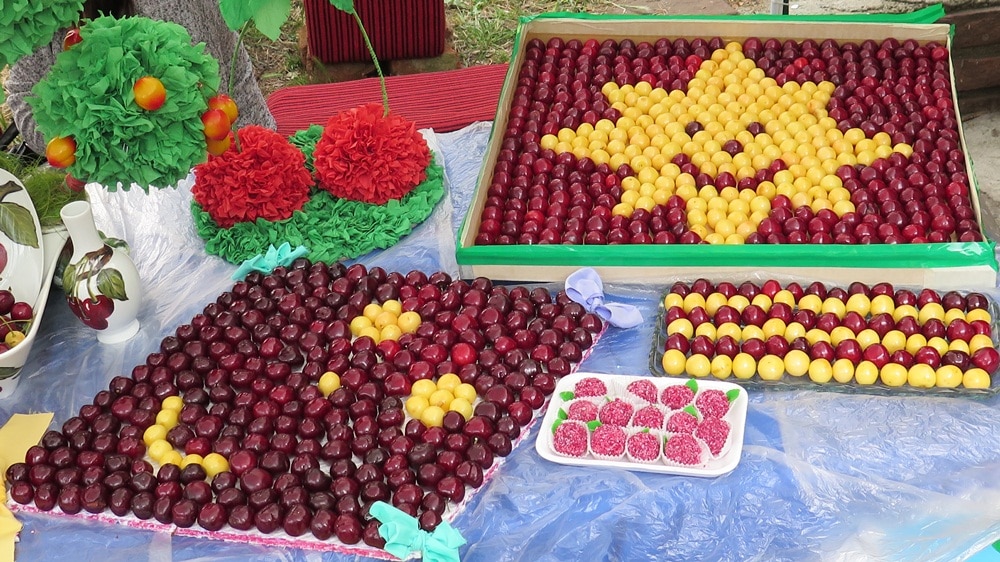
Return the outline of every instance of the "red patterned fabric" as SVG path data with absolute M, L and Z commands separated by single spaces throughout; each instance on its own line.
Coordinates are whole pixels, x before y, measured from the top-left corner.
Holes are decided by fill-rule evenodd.
M 355 8 L 363 23 L 378 57 L 383 60 L 435 57 L 443 53 L 445 46 L 445 9 L 443 0 L 354 0 Z M 324 63 L 357 62 L 367 62 L 372 60 L 353 17 L 331 6 L 329 0 L 304 0 L 309 53 Z
M 387 85 L 392 113 L 413 121 L 418 129 L 430 128 L 440 132 L 454 131 L 477 121 L 492 121 L 496 115 L 499 96 L 508 66 L 498 64 L 427 73 L 387 77 Z M 287 87 L 274 92 L 266 102 L 276 121 L 278 133 L 289 135 L 315 124 L 324 125 L 331 116 L 364 103 L 381 103 L 381 95 L 378 78 L 370 78 L 347 82 Z

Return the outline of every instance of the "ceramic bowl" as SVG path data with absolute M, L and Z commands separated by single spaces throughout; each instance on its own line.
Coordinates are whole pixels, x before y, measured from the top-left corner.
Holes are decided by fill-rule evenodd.
M 26 362 L 38 330 L 49 292 L 48 288 L 55 261 L 54 256 L 46 255 L 42 230 L 30 197 L 20 181 L 6 170 L 0 170 L 0 245 L 6 253 L 6 265 L 0 260 L 0 288 L 10 290 L 17 301 L 23 301 L 32 305 L 35 314 L 23 341 L 7 351 L 0 354 L 0 400 L 9 397 L 16 388 L 20 371 Z

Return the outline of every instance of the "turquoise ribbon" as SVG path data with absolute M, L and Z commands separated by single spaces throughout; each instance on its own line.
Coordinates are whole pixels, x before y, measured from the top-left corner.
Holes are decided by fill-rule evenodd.
M 443 520 L 432 533 L 420 529 L 417 519 L 402 511 L 382 501 L 371 504 L 370 514 L 380 522 L 379 533 L 386 542 L 384 549 L 398 558 L 405 559 L 413 552 L 421 552 L 423 562 L 459 562 L 458 548 L 467 543 L 461 534 Z
M 265 254 L 260 254 L 244 261 L 232 275 L 232 279 L 237 280 L 242 280 L 249 272 L 258 271 L 265 274 L 271 273 L 277 266 L 288 266 L 298 258 L 308 254 L 308 249 L 301 245 L 293 249 L 287 241 L 277 248 L 272 244 Z
M 566 279 L 565 290 L 570 299 L 580 304 L 588 311 L 596 314 L 612 325 L 621 328 L 630 328 L 641 324 L 643 320 L 642 316 L 638 308 L 632 305 L 616 303 L 606 303 L 602 280 L 595 270 L 591 268 L 582 268 L 573 273 Z

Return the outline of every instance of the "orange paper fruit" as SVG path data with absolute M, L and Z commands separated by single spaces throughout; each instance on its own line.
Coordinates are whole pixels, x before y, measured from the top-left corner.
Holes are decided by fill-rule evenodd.
M 151 76 L 145 76 L 136 81 L 133 87 L 133 91 L 136 104 L 148 111 L 153 111 L 160 108 L 165 103 L 166 91 L 164 86 L 160 80 Z
M 71 137 L 55 137 L 47 143 L 45 154 L 46 158 L 50 165 L 59 168 L 65 168 L 71 165 L 75 162 L 76 158 L 75 154 L 77 146 L 75 140 Z
M 207 139 L 216 141 L 220 141 L 224 139 L 229 135 L 232 124 L 226 112 L 221 109 L 210 109 L 203 113 L 201 119 L 204 126 L 204 134 Z
M 208 109 L 221 109 L 226 113 L 231 123 L 236 123 L 239 115 L 238 107 L 234 100 L 229 96 L 225 94 L 219 94 L 208 99 Z
M 207 151 L 214 156 L 219 156 L 226 152 L 230 148 L 233 138 L 232 132 L 221 140 L 206 139 Z

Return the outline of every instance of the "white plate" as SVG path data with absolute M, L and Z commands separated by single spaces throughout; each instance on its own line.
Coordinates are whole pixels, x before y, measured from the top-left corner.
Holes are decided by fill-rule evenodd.
M 51 273 L 51 268 L 44 250 L 43 236 L 34 206 L 22 183 L 8 171 L 0 169 L 0 187 L 3 222 L 0 231 L 0 243 L 6 248 L 8 260 L 6 266 L 0 273 L 0 289 L 9 289 L 17 300 L 32 304 L 35 316 L 24 340 L 12 349 L 0 355 L 0 399 L 11 395 L 16 387 L 18 373 L 26 361 L 43 313 L 48 294 L 48 283 Z
M 542 422 L 536 444 L 536 449 L 541 456 L 550 461 L 568 465 L 621 468 L 625 470 L 705 477 L 719 476 L 734 470 L 741 458 L 748 401 L 746 390 L 738 385 L 710 379 L 695 379 L 699 390 L 717 389 L 726 392 L 737 389 L 738 395 L 730 404 L 730 409 L 723 419 L 730 424 L 730 442 L 720 456 L 709 459 L 702 467 L 688 467 L 669 465 L 662 462 L 640 463 L 625 460 L 611 460 L 599 459 L 588 454 L 580 458 L 568 457 L 556 453 L 552 446 L 553 426 L 559 418 L 559 411 L 567 401 L 563 399 L 563 393 L 573 391 L 577 382 L 584 378 L 593 377 L 604 381 L 609 390 L 615 387 L 623 389 L 630 383 L 637 380 L 648 380 L 658 388 L 658 394 L 669 386 L 682 386 L 692 379 L 665 378 L 646 376 L 631 376 L 578 372 L 561 378 L 557 385 Z M 610 397 L 625 397 L 624 392 Z

